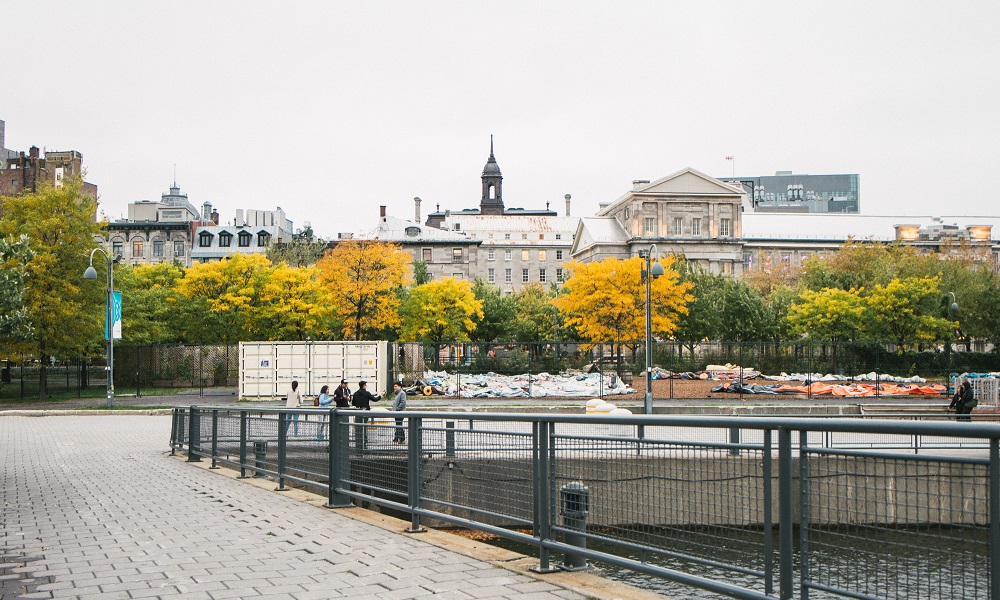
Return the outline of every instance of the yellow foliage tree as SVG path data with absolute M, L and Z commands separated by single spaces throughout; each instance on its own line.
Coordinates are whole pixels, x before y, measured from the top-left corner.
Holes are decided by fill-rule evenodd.
M 316 263 L 321 283 L 326 285 L 338 316 L 343 323 L 344 337 L 348 339 L 361 340 L 375 332 L 399 326 L 400 290 L 412 282 L 411 256 L 397 245 L 389 243 L 369 240 L 351 240 L 340 243 Z
M 589 263 L 570 262 L 567 266 L 572 276 L 563 285 L 563 293 L 551 301 L 564 316 L 563 326 L 574 327 L 581 337 L 593 341 L 611 341 L 620 353 L 622 343 L 645 339 L 645 284 L 641 277 L 641 270 L 645 268 L 645 259 L 634 257 L 626 260 L 612 259 Z M 693 300 L 691 283 L 681 283 L 673 256 L 659 259 L 665 273 L 651 282 L 651 327 L 654 335 L 668 336 L 677 328 L 680 315 L 687 314 L 687 304 Z
M 470 340 L 468 333 L 476 329 L 475 319 L 482 319 L 484 315 L 482 308 L 483 302 L 475 297 L 470 282 L 449 277 L 414 287 L 403 306 L 402 315 L 402 324 L 399 335 L 402 341 L 426 341 L 439 345 L 446 341 L 466 342 Z

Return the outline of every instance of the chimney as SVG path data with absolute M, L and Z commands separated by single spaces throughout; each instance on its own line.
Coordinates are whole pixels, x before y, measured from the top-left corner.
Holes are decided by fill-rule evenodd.
M 207 201 L 203 203 L 202 213 L 201 216 L 203 221 L 210 220 L 210 216 L 212 211 L 212 207 L 211 203 Z
M 380 218 L 385 218 L 386 214 L 386 206 L 381 204 L 379 212 Z
M 216 225 L 220 224 L 219 223 L 219 214 L 217 210 L 213 209 L 211 213 L 211 221 Z
M 650 183 L 650 181 L 648 180 L 633 180 L 633 191 L 638 190 L 645 185 Z
M 31 146 L 29 150 L 29 157 L 32 159 L 38 159 L 39 157 L 39 148 L 35 146 Z
M 414 215 L 414 222 L 419 224 L 421 217 L 421 209 L 420 207 L 421 203 L 421 199 L 418 197 L 414 197 L 415 212 Z
M 565 200 L 565 216 L 568 217 L 570 216 L 570 212 L 571 196 L 570 194 L 565 194 L 564 198 Z

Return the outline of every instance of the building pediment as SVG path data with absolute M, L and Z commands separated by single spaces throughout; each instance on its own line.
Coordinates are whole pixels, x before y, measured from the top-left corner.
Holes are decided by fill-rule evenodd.
M 636 194 L 675 195 L 686 196 L 690 195 L 699 196 L 740 196 L 742 192 L 723 182 L 689 168 L 668 176 L 635 190 Z

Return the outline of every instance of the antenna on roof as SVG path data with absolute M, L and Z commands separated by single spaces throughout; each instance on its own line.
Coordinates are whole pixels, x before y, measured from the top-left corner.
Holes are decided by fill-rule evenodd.
M 494 153 L 493 146 L 493 134 L 491 134 L 491 148 L 490 153 L 491 157 L 492 157 Z
M 177 188 L 176 183 L 176 163 L 174 163 L 173 168 L 173 187 Z

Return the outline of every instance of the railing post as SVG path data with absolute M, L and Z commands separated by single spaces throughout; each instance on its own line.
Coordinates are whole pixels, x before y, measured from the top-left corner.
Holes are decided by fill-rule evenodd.
M 809 552 L 808 543 L 809 537 L 808 533 L 809 521 L 808 491 L 809 487 L 808 454 L 808 431 L 799 431 L 799 490 L 800 496 L 799 503 L 800 511 L 799 534 L 799 544 L 800 596 L 801 600 L 808 600 L 809 590 L 806 585 L 810 578 L 809 571 Z
M 191 406 L 189 409 L 188 454 L 188 458 L 187 462 L 202 462 L 198 454 L 200 450 L 200 417 L 199 412 L 196 406 Z
M 218 409 L 212 409 L 212 429 L 211 452 L 212 456 L 210 469 L 218 469 L 217 461 L 218 453 Z
M 552 540 L 552 526 L 551 522 L 552 512 L 550 457 L 551 424 L 546 422 L 536 422 L 534 427 L 535 449 L 532 455 L 532 471 L 535 475 L 533 479 L 535 502 L 535 527 L 540 543 Z M 539 565 L 530 569 L 539 573 L 551 573 L 559 569 L 550 565 L 549 551 L 545 546 L 540 544 L 539 551 Z
M 410 417 L 407 424 L 408 434 L 407 455 L 407 483 L 408 503 L 410 508 L 411 522 L 410 527 L 404 531 L 411 533 L 417 533 L 427 531 L 420 524 L 419 516 L 416 511 L 421 505 L 421 490 L 420 486 L 421 478 L 420 470 L 421 466 L 421 457 L 422 439 L 421 433 L 422 427 L 422 419 Z
M 990 528 L 989 544 L 990 580 L 990 598 L 996 599 L 1000 598 L 1000 445 L 995 437 L 989 440 L 990 449 L 989 454 L 989 494 Z
M 180 417 L 180 408 L 174 407 L 171 413 L 172 418 L 171 429 L 170 454 L 172 456 L 176 456 L 176 450 L 178 434 L 178 429 L 177 425 Z
M 287 429 L 289 425 L 288 413 L 283 412 L 278 413 L 278 446 L 277 450 L 278 458 L 278 486 L 275 491 L 286 491 L 290 489 L 285 486 L 285 468 L 287 435 Z
M 446 429 L 445 436 L 445 457 L 452 458 L 456 456 L 455 433 L 455 421 L 448 421 L 444 424 Z
M 330 426 L 329 436 L 328 471 L 328 495 L 326 508 L 343 508 L 353 506 L 351 499 L 336 490 L 341 487 L 343 480 L 349 476 L 350 468 L 349 452 L 350 448 L 350 420 L 349 413 L 335 409 L 331 409 L 328 421 Z
M 240 412 L 240 441 L 239 454 L 240 474 L 237 478 L 247 478 L 246 470 L 247 454 L 248 417 L 248 412 L 244 410 Z
M 784 600 L 791 600 L 793 592 L 793 565 L 792 561 L 793 551 L 792 496 L 791 431 L 783 427 L 778 430 L 779 442 L 779 476 L 778 480 L 779 490 L 779 599 Z
M 736 427 L 731 427 L 729 430 L 729 440 L 731 444 L 740 444 L 741 434 L 740 428 Z M 740 448 L 736 447 L 729 448 L 729 455 L 734 456 L 740 456 Z
M 762 491 L 763 495 L 764 562 L 765 582 L 765 594 L 772 595 L 774 590 L 773 539 L 773 490 L 772 479 L 773 473 L 772 430 L 768 429 L 763 431 L 763 454 L 762 467 L 763 487 Z

